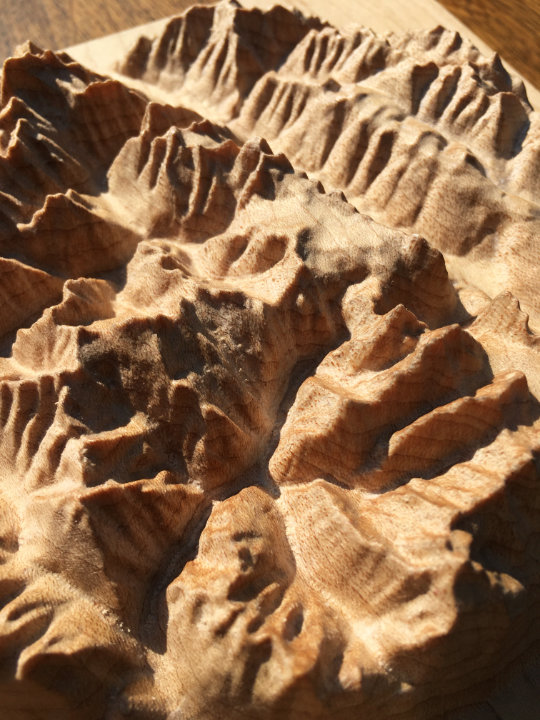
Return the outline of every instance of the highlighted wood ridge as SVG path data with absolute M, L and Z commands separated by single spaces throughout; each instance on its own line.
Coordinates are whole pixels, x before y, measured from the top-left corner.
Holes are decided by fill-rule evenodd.
M 344 35 L 326 24 L 280 8 L 264 13 L 227 2 L 193 9 L 170 22 L 160 39 L 141 39 L 120 66 L 125 82 L 94 73 L 62 55 L 27 45 L 3 66 L 0 119 L 0 268 L 2 275 L 0 386 L 0 705 L 9 720 L 196 720 L 247 719 L 462 720 L 531 717 L 540 700 L 533 668 L 540 639 L 540 361 L 538 272 L 540 123 L 518 82 L 455 34 L 442 30 L 380 39 L 364 28 Z

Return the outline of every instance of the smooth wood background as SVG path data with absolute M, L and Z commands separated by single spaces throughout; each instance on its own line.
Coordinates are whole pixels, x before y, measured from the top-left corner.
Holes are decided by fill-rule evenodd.
M 0 28 L 0 61 L 11 54 L 16 46 L 29 38 L 42 47 L 63 48 L 180 12 L 193 3 L 192 0 L 0 0 L 0 10 L 2 21 Z M 540 89 L 540 0 L 440 0 L 441 4 L 453 13 L 478 36 L 494 49 L 536 87 Z M 369 1 L 347 0 L 341 3 L 347 16 L 364 4 L 376 17 L 384 13 L 389 17 L 389 30 L 403 16 L 417 13 L 420 3 L 401 0 Z M 316 1 L 299 3 L 305 8 L 313 6 L 314 13 L 318 10 Z M 427 14 L 433 14 L 434 0 L 429 0 L 430 10 Z M 338 5 L 334 0 L 326 0 L 325 5 Z M 212 0 L 198 0 L 199 3 L 209 4 Z M 441 7 L 441 20 L 446 16 Z M 421 11 L 418 19 L 423 27 Z

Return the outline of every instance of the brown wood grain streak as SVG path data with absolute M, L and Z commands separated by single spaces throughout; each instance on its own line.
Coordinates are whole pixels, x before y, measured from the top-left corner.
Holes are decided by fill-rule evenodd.
M 522 0 L 518 2 L 511 0 L 438 0 L 442 5 L 462 21 L 475 33 L 497 51 L 502 58 L 513 65 L 522 75 L 536 86 L 540 88 L 540 2 L 536 0 Z

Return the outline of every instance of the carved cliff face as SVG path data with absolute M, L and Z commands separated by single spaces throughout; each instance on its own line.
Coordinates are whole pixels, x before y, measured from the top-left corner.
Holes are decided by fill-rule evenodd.
M 518 302 L 538 328 L 537 260 L 538 118 L 497 60 L 488 61 L 445 30 L 380 41 L 366 30 L 343 36 L 329 26 L 277 8 L 265 14 L 226 4 L 195 9 L 171 22 L 159 40 L 141 40 L 122 65 L 126 83 L 96 75 L 68 58 L 30 47 L 3 67 L 0 120 L 0 206 L 2 283 L 0 385 L 1 666 L 0 705 L 15 718 L 289 718 L 449 718 L 489 696 L 494 681 L 527 659 L 540 638 L 539 345 Z

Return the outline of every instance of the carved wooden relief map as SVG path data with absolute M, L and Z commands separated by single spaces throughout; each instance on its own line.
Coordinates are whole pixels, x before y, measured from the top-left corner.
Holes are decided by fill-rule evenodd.
M 110 79 L 78 64 L 67 55 L 26 46 L 4 65 L 1 82 L 0 158 L 0 376 L 0 707 L 6 720 L 436 720 L 538 719 L 538 647 L 540 639 L 540 339 L 540 123 L 519 80 L 509 76 L 497 57 L 486 58 L 457 34 L 443 29 L 381 38 L 362 27 L 341 33 L 326 23 L 278 7 L 265 13 L 225 1 L 216 7 L 196 7 L 170 22 L 159 39 L 140 38 Z

